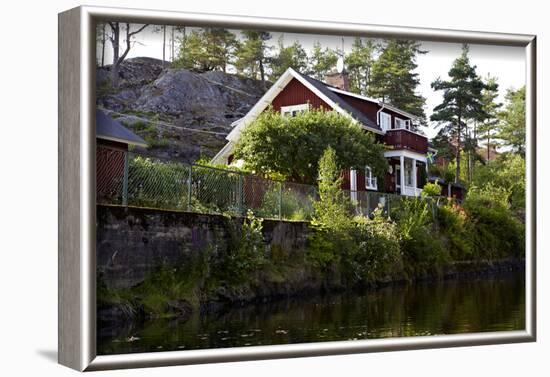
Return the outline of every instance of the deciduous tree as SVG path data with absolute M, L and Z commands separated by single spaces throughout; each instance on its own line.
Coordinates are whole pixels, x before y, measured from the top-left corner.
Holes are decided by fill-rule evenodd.
M 120 66 L 128 54 L 134 42 L 132 39 L 135 35 L 143 31 L 149 24 L 141 25 L 131 32 L 131 27 L 129 23 L 124 23 L 125 26 L 121 28 L 121 23 L 117 22 L 108 22 L 111 30 L 111 34 L 109 37 L 113 50 L 113 62 L 111 68 L 112 85 L 116 88 L 119 82 L 119 70 Z M 123 28 L 125 32 L 125 49 L 121 54 L 121 34 Z
M 244 130 L 235 150 L 235 158 L 243 160 L 246 168 L 260 174 L 270 175 L 277 174 L 286 179 L 302 183 L 314 184 L 317 179 L 318 162 L 326 148 L 330 146 L 336 151 L 338 167 L 364 169 L 366 165 L 372 168 L 376 176 L 382 177 L 387 168 L 387 162 L 383 155 L 383 146 L 377 143 L 372 135 L 364 132 L 361 128 L 350 119 L 335 112 L 329 112 L 322 110 L 311 110 L 293 117 L 284 116 L 274 111 L 266 111 Z

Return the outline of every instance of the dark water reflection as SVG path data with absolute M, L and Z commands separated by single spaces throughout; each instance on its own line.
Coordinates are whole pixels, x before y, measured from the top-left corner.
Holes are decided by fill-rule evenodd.
M 185 323 L 172 320 L 156 320 L 137 325 L 130 325 L 116 335 L 99 337 L 98 342 L 98 354 L 104 354 L 214 348 L 241 346 L 282 344 L 357 339 L 514 330 L 525 329 L 525 278 L 523 273 L 512 273 L 472 281 L 460 280 L 419 283 L 412 285 L 392 286 L 376 290 L 286 300 L 273 303 L 250 305 L 240 308 L 232 308 L 222 313 L 195 315 Z

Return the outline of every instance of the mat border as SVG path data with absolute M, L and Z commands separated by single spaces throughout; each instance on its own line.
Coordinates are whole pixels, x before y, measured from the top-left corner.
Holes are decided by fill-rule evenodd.
M 221 362 L 404 350 L 527 342 L 536 341 L 536 48 L 536 36 L 532 35 L 467 31 L 284 19 L 120 8 L 81 6 L 59 14 L 59 71 L 58 76 L 59 114 L 59 167 L 58 182 L 59 250 L 58 257 L 59 311 L 58 356 L 60 364 L 83 371 Z M 200 350 L 97 356 L 96 351 L 95 214 L 95 24 L 103 19 L 130 22 L 195 26 L 222 26 L 228 28 L 257 29 L 303 33 L 353 35 L 387 38 L 408 38 L 426 41 L 457 42 L 524 47 L 526 55 L 527 186 L 526 223 L 526 331 L 520 331 L 364 340 Z

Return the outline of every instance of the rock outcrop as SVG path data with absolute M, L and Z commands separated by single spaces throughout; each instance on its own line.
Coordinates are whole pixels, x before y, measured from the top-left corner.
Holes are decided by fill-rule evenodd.
M 120 68 L 120 79 L 118 88 L 113 88 L 110 84 L 109 67 L 98 68 L 96 81 L 97 87 L 97 105 L 108 112 L 146 140 L 149 145 L 147 153 L 154 155 L 173 158 L 186 162 L 192 162 L 201 156 L 212 157 L 225 145 L 225 137 L 230 130 L 233 122 L 245 115 L 264 93 L 262 82 L 218 71 L 199 73 L 184 69 L 163 67 L 162 61 L 150 58 L 133 58 L 125 61 Z

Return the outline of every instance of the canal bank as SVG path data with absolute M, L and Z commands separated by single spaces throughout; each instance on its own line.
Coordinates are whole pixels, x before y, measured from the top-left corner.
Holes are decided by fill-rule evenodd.
M 156 318 L 171 318 L 186 322 L 196 313 L 220 312 L 230 307 L 272 302 L 293 297 L 301 298 L 313 295 L 357 290 L 409 283 L 417 281 L 437 281 L 447 279 L 472 279 L 505 272 L 524 270 L 523 259 L 459 261 L 418 266 L 412 271 L 401 266 L 393 272 L 368 280 L 354 280 L 344 273 L 345 265 L 322 269 L 312 263 L 308 255 L 309 224 L 305 222 L 263 221 L 213 215 L 108 206 L 98 206 L 97 251 L 98 293 L 98 320 L 102 329 L 110 329 L 128 322 L 141 322 Z M 251 255 L 251 250 L 262 259 Z
M 475 278 L 424 281 L 408 284 L 391 284 L 373 289 L 358 289 L 336 293 L 303 295 L 265 302 L 253 302 L 246 305 L 234 305 L 215 312 L 193 312 L 186 321 L 163 318 L 151 319 L 138 322 L 129 321 L 119 325 L 105 328 L 98 335 L 98 354 L 109 354 L 267 345 L 412 336 L 423 336 L 479 332 L 520 330 L 525 328 L 525 275 L 521 272 L 484 272 Z

